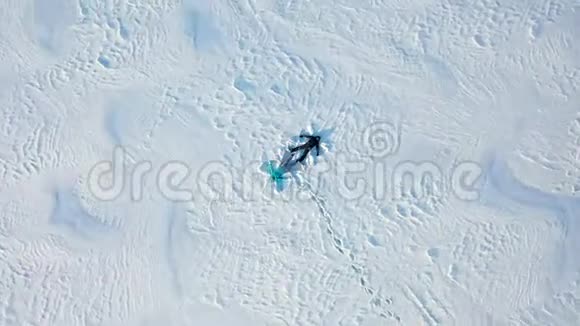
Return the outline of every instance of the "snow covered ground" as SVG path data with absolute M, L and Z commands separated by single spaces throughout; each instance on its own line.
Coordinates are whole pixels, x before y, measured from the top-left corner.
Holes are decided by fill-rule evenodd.
M 580 325 L 580 2 L 576 0 L 387 1 L 383 0 L 3 0 L 0 9 L 0 326 L 306 325 Z M 274 189 L 259 167 L 264 161 L 279 158 L 302 130 L 323 135 L 324 152 L 294 172 L 281 189 Z

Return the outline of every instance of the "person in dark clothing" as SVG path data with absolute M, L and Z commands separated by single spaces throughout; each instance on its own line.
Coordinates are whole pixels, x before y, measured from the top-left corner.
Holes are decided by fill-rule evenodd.
M 297 161 L 301 163 L 305 160 L 309 152 L 314 148 L 316 148 L 316 155 L 318 156 L 320 153 L 320 136 L 316 136 L 303 134 L 298 135 L 301 139 L 304 138 L 308 138 L 307 142 L 301 145 L 297 146 L 293 148 L 289 148 L 290 152 L 293 153 L 297 152 L 297 151 L 301 150 L 303 151 L 301 156 L 299 157 Z

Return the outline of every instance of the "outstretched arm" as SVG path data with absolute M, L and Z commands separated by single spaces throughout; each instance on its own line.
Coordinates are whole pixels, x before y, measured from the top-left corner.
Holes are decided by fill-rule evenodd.
M 301 134 L 298 136 L 301 138 L 310 138 L 308 139 L 315 137 L 311 135 Z
M 318 143 L 316 146 L 316 155 L 319 156 L 320 152 L 320 146 Z

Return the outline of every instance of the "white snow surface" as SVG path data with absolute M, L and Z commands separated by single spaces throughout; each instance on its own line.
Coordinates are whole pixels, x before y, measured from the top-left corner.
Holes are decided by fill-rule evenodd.
M 0 326 L 298 325 L 580 325 L 580 2 L 576 0 L 405 0 L 213 0 L 3 0 L 0 11 Z M 292 172 L 281 189 L 275 189 L 258 165 L 267 160 L 277 160 L 301 131 L 322 135 L 323 151 Z M 426 192 L 419 192 L 396 174 L 407 163 L 409 174 Z M 100 174 L 98 192 L 91 176 L 102 166 L 113 166 L 115 172 Z M 452 183 L 458 169 L 481 172 Z M 425 165 L 442 173 L 431 177 L 420 174 Z M 477 196 L 468 198 L 462 195 L 467 189 Z

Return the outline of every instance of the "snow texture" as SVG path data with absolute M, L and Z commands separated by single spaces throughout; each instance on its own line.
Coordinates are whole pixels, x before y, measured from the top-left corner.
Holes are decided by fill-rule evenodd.
M 580 325 L 580 4 L 577 0 L 501 1 L 228 0 L 4 0 L 0 5 L 0 264 L 0 326 L 305 325 Z M 260 168 L 263 162 L 280 160 L 302 131 L 322 136 L 322 154 L 292 168 L 282 189 L 276 189 Z

